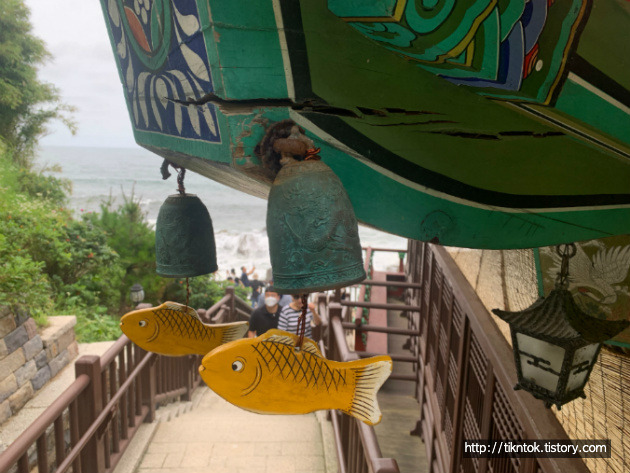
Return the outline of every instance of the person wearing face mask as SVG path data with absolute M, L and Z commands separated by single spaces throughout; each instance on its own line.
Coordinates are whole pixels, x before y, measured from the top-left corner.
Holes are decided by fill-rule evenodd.
M 279 316 L 282 308 L 279 304 L 280 297 L 271 285 L 265 289 L 264 298 L 264 305 L 255 309 L 252 313 L 250 320 L 248 335 L 249 338 L 253 338 L 262 334 L 273 328 L 277 328 Z

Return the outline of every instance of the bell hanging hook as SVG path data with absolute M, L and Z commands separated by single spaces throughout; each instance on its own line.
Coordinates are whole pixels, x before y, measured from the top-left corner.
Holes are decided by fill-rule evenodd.
M 163 181 L 164 180 L 168 179 L 171 175 L 168 169 L 169 165 L 175 169 L 178 173 L 177 180 L 178 187 L 177 191 L 178 191 L 180 195 L 186 195 L 184 184 L 184 180 L 186 172 L 186 170 L 183 166 L 179 166 L 171 162 L 166 159 L 164 159 L 160 169 Z
M 565 289 L 568 287 L 569 265 L 569 259 L 575 256 L 577 249 L 575 243 L 568 243 L 570 244 L 557 245 L 556 250 L 557 254 L 561 257 L 561 266 L 560 271 L 557 276 L 556 283 L 556 289 Z

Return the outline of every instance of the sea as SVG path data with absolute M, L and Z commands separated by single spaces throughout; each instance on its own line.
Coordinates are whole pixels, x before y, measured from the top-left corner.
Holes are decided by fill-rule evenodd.
M 46 173 L 71 180 L 72 190 L 68 206 L 78 217 L 81 213 L 99 211 L 103 202 L 111 201 L 115 207 L 130 197 L 138 200 L 148 223 L 155 226 L 159 209 L 167 196 L 176 193 L 177 187 L 175 172 L 168 180 L 162 180 L 160 169 L 162 157 L 142 148 L 95 148 L 42 146 L 38 151 L 38 165 L 45 168 L 56 167 L 61 170 Z M 268 279 L 268 272 L 271 268 L 266 227 L 266 215 L 267 201 L 223 185 L 189 170 L 185 178 L 186 192 L 198 195 L 208 209 L 213 223 L 219 270 L 217 274 L 222 280 L 229 269 L 245 266 L 249 268 L 255 266 L 259 279 Z M 361 245 L 378 248 L 407 249 L 407 239 L 359 225 Z M 374 258 L 375 268 L 379 270 L 394 269 L 398 267 L 398 253 L 376 252 Z

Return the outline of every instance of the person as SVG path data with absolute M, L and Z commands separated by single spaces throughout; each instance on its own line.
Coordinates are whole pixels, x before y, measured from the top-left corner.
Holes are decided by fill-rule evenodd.
M 292 297 L 292 302 L 286 306 L 281 310 L 278 322 L 278 328 L 289 332 L 297 334 L 298 322 L 302 312 L 302 306 L 301 295 L 295 293 Z M 306 314 L 305 337 L 312 338 L 312 333 L 311 324 L 319 325 L 321 322 L 319 315 L 315 309 L 315 304 L 309 302 Z
M 262 289 L 265 284 L 258 280 L 258 276 L 257 273 L 253 273 L 253 278 L 250 282 L 250 287 L 252 288 L 251 299 L 252 307 L 255 308 L 258 306 L 259 297 L 260 297 L 262 293 Z
M 271 329 L 278 327 L 278 322 L 280 314 L 282 308 L 279 304 L 279 295 L 274 291 L 273 287 L 269 286 L 265 289 L 264 298 L 264 305 L 255 309 L 252 313 L 249 326 L 248 337 L 251 338 L 261 335 Z
M 254 272 L 255 268 L 255 266 L 253 266 L 251 270 L 247 272 L 247 268 L 243 265 L 241 268 L 242 273 L 240 279 L 241 283 L 246 287 L 249 287 L 251 283 L 248 276 Z
M 289 294 L 281 294 L 280 301 L 280 305 L 284 307 L 285 306 L 289 305 L 293 300 L 292 296 Z

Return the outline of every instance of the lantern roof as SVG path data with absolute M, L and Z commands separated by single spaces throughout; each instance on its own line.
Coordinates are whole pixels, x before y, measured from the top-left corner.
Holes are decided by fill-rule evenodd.
M 582 311 L 575 302 L 572 295 L 568 290 L 556 288 L 545 298 L 540 299 L 527 309 L 512 312 L 495 309 L 492 312 L 511 325 L 515 330 L 555 342 L 575 344 L 581 344 L 585 341 L 592 343 L 601 343 L 612 338 L 618 333 L 628 327 L 630 322 L 624 320 L 618 321 L 612 321 L 596 318 Z

